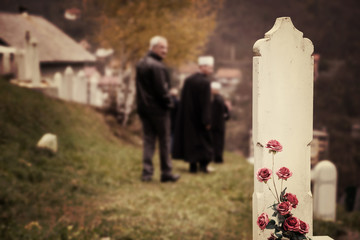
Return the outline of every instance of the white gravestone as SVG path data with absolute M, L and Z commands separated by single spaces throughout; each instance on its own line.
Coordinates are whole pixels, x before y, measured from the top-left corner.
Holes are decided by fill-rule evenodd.
M 25 80 L 29 80 L 31 81 L 33 86 L 37 87 L 40 86 L 40 66 L 38 45 L 37 40 L 33 38 L 30 36 L 30 32 L 26 32 L 25 38 L 24 57 L 24 78 Z
M 103 103 L 103 94 L 101 90 L 98 86 L 99 85 L 100 77 L 98 74 L 94 74 L 90 79 L 89 88 L 89 92 L 90 96 L 89 99 L 90 105 L 98 107 L 102 107 Z
M 25 36 L 24 53 L 24 79 L 27 80 L 31 80 L 32 76 L 32 57 L 33 59 L 32 52 L 33 52 L 32 50 L 30 32 L 26 32 Z
M 31 41 L 31 63 L 30 61 L 31 67 L 31 77 L 32 83 L 34 87 L 39 87 L 40 85 L 41 78 L 40 69 L 40 63 L 39 54 L 38 43 L 36 39 L 32 38 Z
M 73 90 L 74 74 L 73 70 L 69 65 L 65 70 L 64 75 L 62 87 L 64 92 L 64 100 L 70 101 L 73 100 Z
M 331 162 L 327 160 L 323 160 L 316 165 L 312 171 L 312 178 L 314 186 L 313 190 L 314 196 L 314 217 L 320 219 L 330 221 L 336 221 L 336 198 L 337 176 L 337 171 L 335 165 Z
M 288 16 L 277 19 L 272 29 L 265 34 L 265 38 L 256 41 L 253 48 L 254 53 L 253 62 L 253 133 L 254 155 L 254 176 L 258 169 L 266 167 L 272 169 L 272 163 L 270 154 L 265 146 L 268 141 L 274 139 L 278 140 L 283 145 L 283 151 L 275 156 L 274 178 L 278 179 L 275 173 L 280 167 L 288 167 L 293 173 L 292 177 L 284 183 L 283 187 L 287 187 L 287 191 L 296 195 L 300 204 L 291 211 L 295 216 L 310 225 L 308 236 L 312 236 L 312 198 L 310 186 L 311 181 L 310 166 L 310 144 L 312 140 L 313 122 L 313 65 L 314 61 L 312 55 L 314 49 L 311 41 L 303 37 L 303 33 L 295 28 Z M 257 225 L 257 217 L 264 212 L 271 216 L 274 211 L 269 207 L 275 203 L 274 197 L 265 184 L 258 181 L 254 177 L 253 210 L 253 239 L 260 240 L 267 239 L 273 231 L 266 230 L 262 231 Z M 275 181 L 277 189 L 281 188 L 280 181 Z
M 65 99 L 64 92 L 64 90 L 62 78 L 62 74 L 60 72 L 56 72 L 54 75 L 53 80 L 54 85 L 57 87 L 57 92 L 58 98 L 63 99 Z
M 55 134 L 47 133 L 45 134 L 44 134 L 38 142 L 37 145 L 38 148 L 44 148 L 50 150 L 55 153 L 57 152 L 58 148 L 57 136 Z
M 73 83 L 73 90 L 72 97 L 73 95 L 73 100 L 79 103 L 87 104 L 87 93 L 88 89 L 87 85 L 88 83 L 86 75 L 85 75 L 84 71 L 80 70 L 77 74 L 74 82 Z

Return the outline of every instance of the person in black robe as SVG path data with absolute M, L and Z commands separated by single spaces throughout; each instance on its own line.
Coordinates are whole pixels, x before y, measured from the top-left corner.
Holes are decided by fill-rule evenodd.
M 209 77 L 213 70 L 214 59 L 210 56 L 205 56 L 203 57 L 199 57 L 199 71 L 186 79 L 181 94 L 180 105 L 175 128 L 173 151 L 172 157 L 175 159 L 183 159 L 189 163 L 189 169 L 191 173 L 195 173 L 199 170 L 206 173 L 208 172 L 207 167 L 212 158 L 213 150 L 212 151 L 211 128 L 211 94 L 210 81 Z
M 211 82 L 212 100 L 212 109 L 211 107 L 212 115 L 212 119 L 211 130 L 213 142 L 214 158 L 214 163 L 223 163 L 223 156 L 225 137 L 225 123 L 230 117 L 229 110 L 225 103 L 223 98 L 220 94 L 221 84 L 217 82 Z

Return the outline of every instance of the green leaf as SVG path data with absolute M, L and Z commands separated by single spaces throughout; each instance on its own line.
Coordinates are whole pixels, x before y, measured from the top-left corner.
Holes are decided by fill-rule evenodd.
M 269 222 L 266 227 L 266 229 L 275 229 L 276 224 L 274 220 L 273 220 L 269 221 Z
M 274 217 L 275 217 L 279 214 L 278 213 L 277 211 L 273 211 L 275 212 L 271 215 Z

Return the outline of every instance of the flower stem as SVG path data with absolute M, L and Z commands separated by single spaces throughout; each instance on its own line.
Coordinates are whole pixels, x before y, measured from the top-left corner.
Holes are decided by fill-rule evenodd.
M 275 182 L 274 177 L 272 179 L 273 183 L 277 198 L 276 197 L 277 200 L 279 204 L 280 202 L 280 201 L 277 190 Z M 274 155 L 275 155 L 273 152 L 272 157 L 272 171 L 274 174 Z
M 267 182 L 266 181 L 266 186 L 267 184 L 268 188 L 274 197 L 276 201 L 277 199 L 274 193 L 271 189 Z

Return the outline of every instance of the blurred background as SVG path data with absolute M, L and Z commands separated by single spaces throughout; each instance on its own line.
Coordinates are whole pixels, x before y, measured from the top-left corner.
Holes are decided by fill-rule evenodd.
M 115 116 L 119 125 L 135 128 L 140 133 L 134 102 L 134 64 L 148 51 L 148 40 L 155 35 L 163 35 L 169 40 L 169 53 L 166 63 L 171 69 L 173 86 L 180 89 L 185 78 L 196 70 L 196 58 L 200 55 L 213 55 L 215 59 L 215 72 L 213 78 L 222 84 L 222 93 L 225 99 L 231 103 L 231 120 L 227 121 L 226 149 L 251 158 L 252 92 L 252 47 L 256 40 L 263 38 L 265 33 L 271 29 L 277 17 L 291 17 L 294 26 L 314 43 L 314 140 L 312 152 L 312 164 L 327 159 L 336 165 L 338 172 L 338 183 L 337 200 L 343 204 L 348 211 L 359 210 L 359 195 L 360 181 L 358 175 L 360 171 L 360 23 L 360 4 L 358 0 L 294 0 L 290 1 L 272 0 L 186 0 L 182 1 L 170 0 L 118 0 L 0 0 L 0 46 L 11 52 L 13 48 L 23 47 L 26 41 L 37 41 L 39 52 L 39 68 L 40 74 L 37 88 L 41 88 L 46 94 L 76 101 L 64 93 L 56 92 L 58 82 L 54 76 L 59 72 L 65 77 L 65 71 L 70 65 L 73 76 L 80 71 L 92 82 L 96 82 L 98 96 L 93 98 L 88 96 L 83 101 Z M 12 57 L 8 67 L 4 67 L 5 57 L 2 53 L 0 73 L 4 76 L 19 79 L 19 72 Z M 32 84 L 20 79 L 17 84 Z

